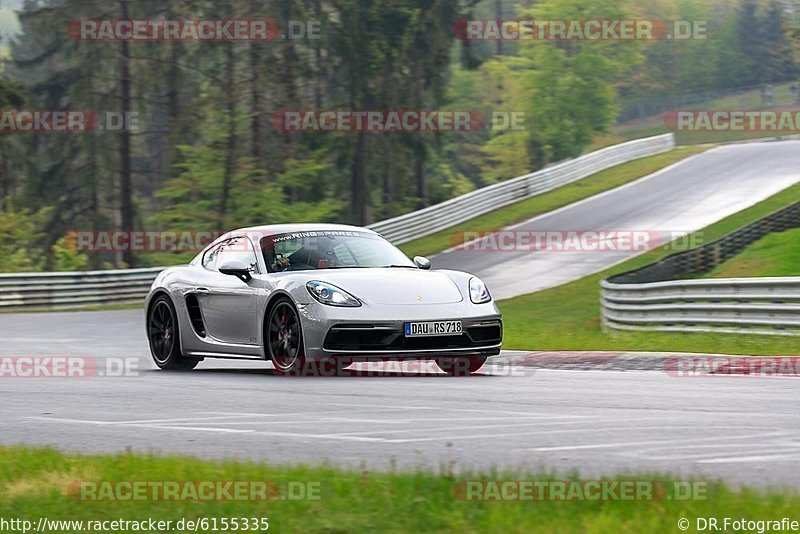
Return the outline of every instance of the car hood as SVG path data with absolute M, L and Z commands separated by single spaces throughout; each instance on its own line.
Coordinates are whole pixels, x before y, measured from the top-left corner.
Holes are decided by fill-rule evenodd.
M 444 273 L 414 269 L 371 268 L 367 269 L 317 270 L 313 276 L 309 276 L 309 280 L 317 280 L 333 284 L 365 302 L 379 304 L 401 305 L 406 304 L 444 304 L 461 302 L 464 298 L 453 280 Z

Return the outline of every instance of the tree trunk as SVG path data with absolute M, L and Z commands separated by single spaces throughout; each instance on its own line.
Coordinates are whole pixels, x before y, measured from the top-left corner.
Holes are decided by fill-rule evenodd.
M 256 42 L 252 42 L 250 46 L 251 94 L 250 111 L 251 117 L 250 121 L 251 137 L 251 155 L 257 167 L 261 168 L 263 164 L 262 151 L 261 113 L 260 76 L 258 75 L 259 69 L 259 48 Z
M 11 180 L 8 171 L 8 166 L 6 162 L 6 158 L 5 151 L 0 148 L 0 211 L 10 208 L 11 196 Z
M 89 218 L 92 230 L 100 230 L 100 189 L 98 165 L 98 141 L 96 132 L 90 132 L 86 134 L 89 148 L 88 173 L 89 177 L 90 197 Z M 93 109 L 97 109 L 96 98 L 95 94 L 96 88 L 95 83 L 94 70 L 90 69 L 87 74 L 87 91 L 90 96 L 89 99 Z M 101 269 L 102 261 L 101 255 L 97 252 L 89 253 L 89 267 L 93 270 Z M 87 58 L 88 64 L 95 65 L 97 47 L 90 47 L 88 51 Z
M 384 137 L 381 151 L 382 157 L 385 163 L 382 167 L 382 200 L 383 208 L 382 213 L 384 218 L 392 218 L 395 214 L 395 180 L 392 165 L 389 164 L 390 159 L 390 146 L 385 137 Z
M 414 167 L 416 186 L 416 194 L 419 199 L 418 206 L 419 208 L 423 208 L 427 206 L 427 182 L 425 169 L 427 157 L 427 152 L 424 143 L 420 142 L 415 143 L 414 154 Z
M 169 43 L 171 64 L 167 71 L 167 108 L 169 132 L 165 138 L 166 143 L 164 163 L 166 167 L 161 175 L 167 179 L 173 178 L 181 172 L 175 167 L 177 153 L 176 146 L 185 142 L 181 120 L 182 113 L 180 99 L 180 87 L 182 83 L 182 74 L 179 65 L 181 58 L 180 42 Z M 158 183 L 158 187 L 161 187 L 162 183 Z
M 325 85 L 324 78 L 324 73 L 322 53 L 322 43 L 321 39 L 314 39 L 314 58 L 316 79 L 316 83 L 314 87 L 314 97 L 316 109 L 321 110 L 323 103 L 323 93 Z M 314 6 L 314 15 L 317 21 L 321 21 L 322 15 L 322 11 L 321 0 L 315 0 L 313 4 Z
M 367 178 L 367 141 L 365 131 L 360 131 L 355 135 L 357 136 L 354 151 L 351 174 L 352 178 L 352 211 L 357 224 L 362 225 L 368 224 L 369 220 L 369 209 L 368 205 L 369 193 L 369 184 Z
M 285 50 L 282 58 L 284 78 L 285 101 L 288 109 L 292 109 L 298 107 L 299 100 L 297 86 L 297 74 L 294 67 L 300 62 L 292 39 L 284 41 Z M 300 150 L 297 133 L 284 132 L 284 147 L 285 157 L 281 165 L 285 164 L 285 159 L 299 159 Z M 293 17 L 293 2 L 281 2 L 281 27 L 288 32 L 288 26 Z M 288 185 L 283 188 L 288 202 L 293 203 L 298 200 L 298 193 L 297 188 Z
M 503 4 L 502 0 L 495 0 L 495 17 L 497 20 L 498 25 L 503 17 Z M 496 55 L 501 56 L 503 53 L 503 39 L 498 39 L 495 41 L 496 45 Z
M 132 195 L 131 170 L 131 139 L 130 132 L 124 127 L 120 133 L 119 161 L 120 171 L 119 183 L 120 189 L 120 222 L 121 230 L 128 232 L 133 231 L 134 221 L 134 209 Z M 126 118 L 131 111 L 130 49 L 128 41 L 122 40 L 120 44 L 120 65 L 121 111 Z M 126 263 L 128 267 L 133 267 L 135 263 L 133 252 L 127 247 L 122 253 L 122 261 Z M 128 0 L 120 0 L 120 19 L 125 20 L 129 19 L 128 10 Z
M 251 147 L 251 155 L 257 168 L 262 169 L 266 176 L 269 172 L 265 164 L 263 154 L 263 143 L 261 113 L 261 93 L 262 89 L 261 85 L 262 79 L 261 74 L 260 61 L 262 58 L 263 48 L 258 42 L 254 41 L 249 44 L 250 90 L 250 125 Z M 258 1 L 256 0 L 250 0 L 248 16 L 255 18 L 260 15 Z
M 224 231 L 230 194 L 236 162 L 235 152 L 237 143 L 236 132 L 236 95 L 234 79 L 235 71 L 234 43 L 228 41 L 226 45 L 226 64 L 225 75 L 228 127 L 222 189 L 220 199 L 218 225 L 218 231 Z

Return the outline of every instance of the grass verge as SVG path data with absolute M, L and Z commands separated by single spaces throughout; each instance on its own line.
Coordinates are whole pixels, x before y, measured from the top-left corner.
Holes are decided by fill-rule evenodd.
M 696 145 L 729 143 L 780 137 L 791 137 L 792 133 L 768 131 L 674 131 L 676 144 L 680 147 L 687 147 Z M 655 120 L 623 125 L 618 127 L 611 133 L 595 138 L 591 148 L 595 150 L 637 139 L 661 135 L 672 132 L 663 123 Z
M 596 274 L 555 288 L 498 302 L 504 317 L 504 348 L 527 350 L 582 350 L 700 352 L 745 355 L 793 355 L 799 353 L 797 339 L 791 336 L 740 335 L 706 333 L 646 332 L 602 331 L 599 304 L 601 279 L 649 264 L 673 252 L 667 245 Z M 747 224 L 751 223 L 800 199 L 800 183 L 698 232 L 697 237 L 702 243 L 716 240 Z
M 791 109 L 794 98 L 791 92 L 791 83 L 775 85 L 774 92 L 775 107 L 762 104 L 760 91 L 755 89 L 678 107 L 682 110 L 752 110 Z M 633 120 L 617 124 L 610 133 L 598 138 L 595 143 L 595 147 L 618 143 L 640 138 L 669 133 L 664 121 L 662 113 L 645 118 Z M 695 132 L 677 131 L 676 136 L 676 144 L 680 146 L 710 143 L 716 144 L 787 135 L 786 132 L 729 131 L 709 132 Z
M 800 276 L 800 228 L 769 234 L 753 243 L 739 254 L 723 263 L 706 275 L 706 277 L 723 278 L 752 277 L 779 276 Z
M 705 151 L 709 147 L 692 147 L 677 149 L 661 154 L 640 159 L 613 167 L 541 195 L 515 203 L 506 207 L 475 218 L 442 231 L 405 243 L 399 247 L 410 257 L 431 255 L 462 243 L 463 239 L 458 239 L 459 234 L 468 231 L 479 231 L 486 232 L 498 230 L 504 227 L 570 204 L 636 180 L 682 160 L 688 157 Z
M 269 528 L 281 532 L 582 532 L 678 532 L 678 519 L 688 518 L 693 526 L 697 517 L 790 518 L 800 505 L 800 497 L 792 491 L 732 489 L 720 483 L 699 483 L 703 491 L 690 500 L 669 499 L 628 501 L 517 502 L 484 502 L 463 500 L 455 489 L 460 480 L 552 480 L 553 476 L 538 476 L 523 472 L 494 472 L 453 475 L 446 469 L 437 472 L 421 471 L 404 473 L 343 470 L 331 467 L 275 466 L 234 461 L 206 461 L 193 458 L 127 454 L 100 456 L 79 456 L 42 448 L 0 447 L 0 519 L 27 519 L 36 525 L 40 517 L 78 521 L 135 520 L 159 520 L 243 518 L 268 518 Z M 280 488 L 292 483 L 319 484 L 319 500 L 223 501 L 210 502 L 119 500 L 94 501 L 80 500 L 67 490 L 74 481 L 194 481 L 275 481 Z M 616 480 L 662 481 L 671 495 L 674 479 L 658 476 L 627 475 Z M 61 528 L 57 532 L 80 532 L 74 528 Z M 209 532 L 211 528 L 198 528 L 198 532 Z
M 144 296 L 140 301 L 125 303 L 101 304 L 91 305 L 83 307 L 62 309 L 37 309 L 13 310 L 0 310 L 0 315 L 5 314 L 16 314 L 23 313 L 27 314 L 34 313 L 49 313 L 72 312 L 108 311 L 116 311 L 125 310 L 142 309 L 144 301 Z

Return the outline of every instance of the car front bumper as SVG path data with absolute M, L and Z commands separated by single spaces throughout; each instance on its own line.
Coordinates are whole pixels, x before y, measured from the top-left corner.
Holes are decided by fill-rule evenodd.
M 315 303 L 300 306 L 299 310 L 302 318 L 306 358 L 312 361 L 331 359 L 345 359 L 353 361 L 366 361 L 378 359 L 429 359 L 446 356 L 486 357 L 499 354 L 502 341 L 502 318 L 494 302 L 478 305 L 460 302 L 455 304 L 408 306 L 366 305 L 355 308 L 338 308 Z M 463 333 L 459 335 L 420 337 L 406 337 L 404 331 L 406 322 L 441 321 L 462 320 Z

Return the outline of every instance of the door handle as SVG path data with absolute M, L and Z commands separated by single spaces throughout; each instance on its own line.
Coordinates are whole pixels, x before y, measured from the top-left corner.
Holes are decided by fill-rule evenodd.
M 210 292 L 211 291 L 207 288 L 203 287 L 198 287 L 196 288 L 195 289 L 195 293 L 205 294 L 209 294 Z

